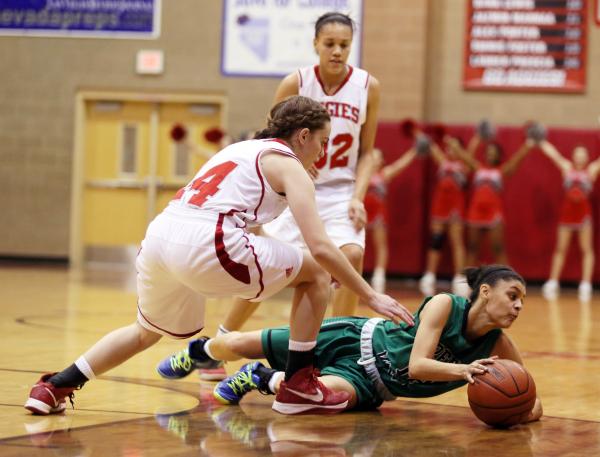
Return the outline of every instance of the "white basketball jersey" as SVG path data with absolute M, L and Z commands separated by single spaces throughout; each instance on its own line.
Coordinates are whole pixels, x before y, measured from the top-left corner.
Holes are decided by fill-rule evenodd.
M 260 155 L 267 150 L 273 150 L 298 160 L 293 152 L 284 142 L 275 139 L 251 140 L 235 143 L 223 149 L 206 162 L 187 186 L 179 190 L 165 211 L 181 214 L 190 214 L 190 209 L 240 218 L 244 224 L 259 225 L 272 221 L 287 207 L 287 199 L 275 192 L 268 183 L 260 167 Z
M 369 78 L 369 74 L 364 70 L 348 66 L 348 75 L 333 95 L 327 95 L 320 78 L 318 65 L 299 69 L 298 73 L 299 95 L 306 96 L 318 101 L 326 107 L 331 117 L 331 132 L 326 154 L 315 164 L 319 170 L 319 176 L 315 182 L 318 191 L 323 184 L 354 183 L 356 166 L 358 158 L 361 128 L 366 119 Z

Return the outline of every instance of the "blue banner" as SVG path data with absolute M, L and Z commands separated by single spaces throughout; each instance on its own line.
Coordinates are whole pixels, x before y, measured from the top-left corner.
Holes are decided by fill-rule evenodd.
M 157 38 L 160 32 L 160 0 L 0 0 L 0 35 L 66 36 L 79 36 L 117 38 Z

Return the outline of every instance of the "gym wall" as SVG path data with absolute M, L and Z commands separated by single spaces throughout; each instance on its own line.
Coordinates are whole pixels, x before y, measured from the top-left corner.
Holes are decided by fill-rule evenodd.
M 221 78 L 219 48 L 222 1 L 163 1 L 161 35 L 157 40 L 136 40 L 0 37 L 0 67 L 2 82 L 0 86 L 0 208 L 0 255 L 44 257 L 68 257 L 69 224 L 74 125 L 75 96 L 80 90 L 187 92 L 192 93 L 225 94 L 229 100 L 227 127 L 233 133 L 260 126 L 270 105 L 278 80 L 257 78 Z M 552 125 L 594 126 L 600 101 L 600 78 L 594 77 L 600 69 L 600 29 L 590 21 L 588 36 L 588 76 L 587 93 L 580 95 L 523 94 L 463 92 L 461 82 L 466 0 L 364 0 L 363 66 L 377 77 L 382 85 L 381 120 L 394 122 L 406 117 L 451 123 L 472 123 L 485 116 L 500 124 L 519 124 L 533 117 Z M 144 48 L 162 49 L 165 54 L 165 73 L 159 76 L 139 76 L 134 71 L 135 52 Z

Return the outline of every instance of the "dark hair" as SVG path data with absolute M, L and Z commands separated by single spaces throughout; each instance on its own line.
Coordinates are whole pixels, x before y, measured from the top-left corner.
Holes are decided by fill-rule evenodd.
M 315 24 L 315 38 L 317 38 L 321 30 L 325 25 L 333 23 L 337 23 L 348 26 L 353 32 L 355 28 L 355 22 L 349 17 L 351 16 L 338 12 L 327 12 L 320 16 L 317 20 Z
M 496 161 L 493 165 L 498 165 L 502 160 L 504 153 L 503 147 L 498 143 L 496 142 L 489 142 L 488 145 L 494 148 L 497 154 Z
M 276 104 L 271 110 L 267 122 L 267 128 L 256 132 L 254 139 L 277 138 L 288 139 L 294 131 L 304 128 L 308 128 L 311 132 L 323 128 L 326 123 L 330 121 L 330 116 L 327 110 L 318 102 L 310 98 L 296 95 L 288 98 Z
M 469 298 L 472 303 L 478 298 L 480 286 L 483 284 L 487 284 L 494 287 L 499 280 L 515 280 L 520 282 L 525 286 L 525 281 L 522 276 L 511 268 L 510 266 L 497 264 L 475 267 L 469 267 L 464 270 L 464 275 L 466 276 L 467 282 L 472 291 Z

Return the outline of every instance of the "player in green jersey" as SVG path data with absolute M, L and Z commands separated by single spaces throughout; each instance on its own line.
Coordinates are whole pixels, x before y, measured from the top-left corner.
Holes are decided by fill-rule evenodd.
M 399 324 L 378 318 L 343 317 L 324 320 L 317 341 L 317 365 L 321 373 L 320 380 L 331 389 L 348 391 L 351 395 L 347 409 L 371 409 L 397 397 L 431 397 L 473 382 L 473 376 L 487 371 L 486 365 L 492 364 L 495 358 L 511 359 L 522 364 L 522 358 L 516 346 L 503 331 L 511 326 L 521 312 L 526 291 L 524 279 L 510 267 L 502 265 L 490 265 L 477 268 L 468 268 L 465 272 L 472 293 L 469 299 L 450 294 L 440 294 L 426 298 L 414 315 L 415 325 Z M 230 361 L 242 358 L 266 358 L 272 368 L 268 368 L 259 362 L 246 363 L 240 370 L 217 385 L 214 392 L 216 399 L 225 404 L 237 404 L 246 393 L 256 389 L 264 393 L 275 393 L 281 380 L 287 356 L 289 330 L 286 326 L 247 333 L 233 332 L 210 340 L 195 352 L 211 358 Z M 543 414 L 539 397 L 527 421 L 537 420 Z

